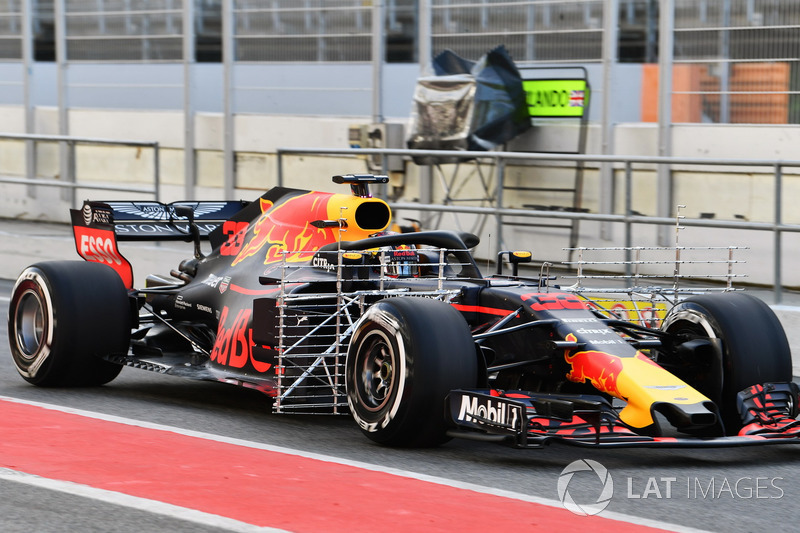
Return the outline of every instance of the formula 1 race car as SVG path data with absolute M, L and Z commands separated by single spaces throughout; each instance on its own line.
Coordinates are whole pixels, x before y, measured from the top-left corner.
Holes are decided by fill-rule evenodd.
M 350 186 L 352 195 L 273 188 L 254 202 L 87 202 L 71 215 L 78 253 L 86 260 L 41 262 L 26 269 L 16 282 L 9 306 L 9 339 L 14 363 L 22 378 L 38 386 L 98 386 L 112 381 L 124 365 L 183 377 L 222 382 L 256 389 L 272 397 L 274 413 L 349 413 L 369 439 L 390 446 L 435 446 L 454 436 L 501 442 L 521 448 L 536 448 L 553 441 L 589 446 L 719 446 L 799 442 L 798 387 L 792 383 L 791 351 L 781 324 L 766 303 L 743 292 L 723 291 L 691 295 L 648 287 L 618 291 L 635 311 L 645 305 L 634 301 L 641 293 L 660 300 L 645 321 L 641 312 L 628 317 L 578 285 L 561 289 L 547 270 L 524 278 L 519 271 L 532 258 L 529 252 L 500 252 L 495 275 L 482 276 L 470 251 L 479 243 L 475 235 L 445 231 L 390 233 L 391 212 L 387 203 L 370 195 L 369 184 L 387 182 L 386 176 L 342 175 L 332 181 Z M 194 254 L 168 276 L 148 275 L 144 288 L 134 288 L 132 267 L 119 251 L 118 240 L 177 239 L 194 243 Z M 204 239 L 210 241 L 211 253 L 202 253 Z

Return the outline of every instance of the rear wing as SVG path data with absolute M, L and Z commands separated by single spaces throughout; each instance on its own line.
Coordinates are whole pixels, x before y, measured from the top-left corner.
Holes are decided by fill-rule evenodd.
M 246 201 L 181 201 L 168 204 L 154 201 L 113 201 L 111 202 L 85 202 L 84 206 L 106 207 L 111 210 L 111 219 L 117 239 L 121 241 L 164 240 L 191 240 L 191 235 L 187 218 L 176 215 L 175 208 L 180 206 L 189 207 L 194 211 L 194 220 L 198 227 L 201 238 L 207 240 L 210 233 L 250 203 Z
M 193 240 L 188 218 L 176 215 L 175 208 L 181 206 L 190 207 L 194 213 L 194 220 L 202 239 L 209 239 L 209 234 L 249 203 L 244 201 L 185 201 L 166 204 L 154 201 L 126 201 L 104 202 L 85 201 L 82 209 L 70 211 L 77 252 L 84 260 L 108 265 L 118 273 L 127 288 L 133 288 L 133 276 L 131 264 L 119 251 L 116 241 Z

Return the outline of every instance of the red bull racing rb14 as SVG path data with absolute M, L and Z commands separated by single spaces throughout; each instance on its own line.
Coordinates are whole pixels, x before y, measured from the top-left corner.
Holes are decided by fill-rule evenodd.
M 88 201 L 71 215 L 77 251 L 83 260 L 39 262 L 24 270 L 14 286 L 7 323 L 14 366 L 24 380 L 42 387 L 99 386 L 111 382 L 125 366 L 188 378 L 227 383 L 262 391 L 278 414 L 324 413 L 350 415 L 368 438 L 388 446 L 437 446 L 456 436 L 532 449 L 553 442 L 602 447 L 663 446 L 735 446 L 799 443 L 798 388 L 792 381 L 791 353 L 783 328 L 768 305 L 744 292 L 724 291 L 689 295 L 628 287 L 623 298 L 661 298 L 643 320 L 619 313 L 627 304 L 608 305 L 576 287 L 561 288 L 547 272 L 530 275 L 531 253 L 500 251 L 495 274 L 482 275 L 470 250 L 479 245 L 476 235 L 447 231 L 392 231 L 390 205 L 370 194 L 370 185 L 387 182 L 386 176 L 340 175 L 332 181 L 351 187 L 346 195 L 275 187 L 253 202 Z M 135 287 L 133 269 L 118 245 L 127 240 L 170 240 L 193 242 L 193 252 L 170 272 L 148 274 L 142 287 Z

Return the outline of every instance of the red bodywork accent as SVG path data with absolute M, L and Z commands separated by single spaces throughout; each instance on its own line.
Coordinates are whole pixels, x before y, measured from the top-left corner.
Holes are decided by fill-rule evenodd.
M 495 315 L 504 317 L 514 312 L 507 309 L 500 309 L 481 306 L 466 305 L 453 303 L 452 306 L 456 309 L 461 312 L 467 313 L 468 312 L 486 314 Z
M 230 324 L 228 319 L 230 311 L 226 305 L 221 312 L 216 339 L 210 355 L 210 359 L 221 365 L 237 368 L 243 368 L 249 363 L 252 368 L 260 373 L 265 373 L 271 368 L 272 364 L 256 360 L 253 356 L 253 350 L 252 330 L 249 326 L 252 309 L 240 309 Z
M 650 358 L 645 355 L 641 352 L 637 351 L 634 357 L 636 359 L 640 360 L 658 368 L 663 368 Z
M 571 310 L 583 310 L 587 308 L 585 303 L 574 295 L 569 293 L 529 293 L 521 295 L 521 299 L 528 304 L 533 311 L 538 311 L 549 310 L 549 311 L 570 309 Z
M 131 264 L 118 250 L 115 232 L 111 229 L 107 230 L 94 227 L 78 226 L 73 224 L 73 230 L 77 253 L 87 261 L 107 265 L 114 269 L 122 280 L 126 288 L 133 289 L 133 276 Z
M 748 407 L 748 413 L 753 421 L 742 428 L 739 432 L 739 436 L 763 436 L 767 438 L 791 437 L 800 434 L 800 421 L 791 417 L 784 411 L 784 407 L 780 402 L 776 402 L 774 396 L 762 385 L 754 385 L 749 389 L 750 399 L 756 408 Z
M 535 436 L 543 435 L 570 438 L 578 438 L 601 434 L 613 437 L 630 437 L 638 435 L 626 427 L 620 424 L 609 425 L 608 423 L 604 423 L 598 427 L 580 416 L 574 415 L 571 421 L 564 421 L 547 418 L 531 418 L 529 421 L 528 431 L 530 435 Z

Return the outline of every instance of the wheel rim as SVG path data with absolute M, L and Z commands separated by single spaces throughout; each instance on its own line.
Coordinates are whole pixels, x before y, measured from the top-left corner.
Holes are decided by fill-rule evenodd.
M 674 333 L 688 334 L 694 337 L 703 337 L 716 338 L 717 334 L 712 326 L 705 317 L 698 313 L 691 310 L 682 310 L 668 317 L 662 329 Z
M 21 296 L 15 317 L 15 324 L 17 344 L 22 357 L 29 361 L 33 360 L 41 350 L 46 329 L 46 317 L 44 305 L 38 293 L 32 290 L 27 290 Z
M 357 388 L 363 407 L 372 412 L 380 411 L 391 399 L 395 384 L 395 364 L 394 351 L 388 338 L 381 331 L 372 331 L 364 340 L 359 351 L 358 363 L 359 377 Z

